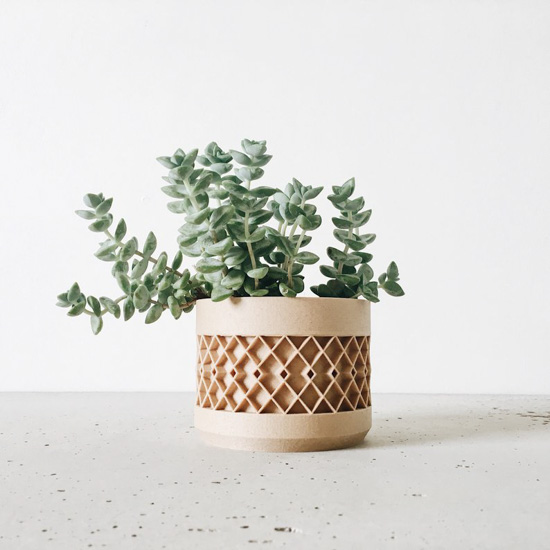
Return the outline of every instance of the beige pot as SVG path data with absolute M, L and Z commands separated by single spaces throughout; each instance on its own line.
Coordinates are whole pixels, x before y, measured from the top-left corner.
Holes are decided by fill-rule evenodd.
M 209 300 L 200 300 L 197 304 L 197 335 L 198 341 L 197 396 L 195 411 L 195 424 L 205 441 L 214 445 L 234 449 L 283 452 L 328 450 L 356 445 L 363 440 L 371 426 L 370 369 L 370 303 L 364 300 L 329 298 L 306 298 L 258 297 L 231 299 L 216 303 Z

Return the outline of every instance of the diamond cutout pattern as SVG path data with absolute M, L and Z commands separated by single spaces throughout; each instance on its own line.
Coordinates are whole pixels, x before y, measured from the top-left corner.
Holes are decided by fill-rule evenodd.
M 305 414 L 325 413 L 363 409 L 371 405 L 370 386 L 370 337 L 310 337 L 284 336 L 280 337 L 244 336 L 211 336 L 199 335 L 198 340 L 197 390 L 197 407 L 238 412 L 292 414 Z

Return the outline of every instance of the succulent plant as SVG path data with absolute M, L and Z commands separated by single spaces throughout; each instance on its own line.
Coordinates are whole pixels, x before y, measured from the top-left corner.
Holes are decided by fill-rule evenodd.
M 177 239 L 178 250 L 169 263 L 167 252 L 157 253 L 157 238 L 151 231 L 140 248 L 136 236 L 128 238 L 125 220 L 121 218 L 113 228 L 112 200 L 101 193 L 84 195 L 86 209 L 75 212 L 90 223 L 89 229 L 105 237 L 95 254 L 98 259 L 112 263 L 111 272 L 122 292 L 117 298 L 86 296 L 75 282 L 68 291 L 59 295 L 57 305 L 68 309 L 68 316 L 89 315 L 93 334 L 98 334 L 103 326 L 103 317 L 108 314 L 129 320 L 136 311 L 146 314 L 145 323 L 154 323 L 167 310 L 175 319 L 192 310 L 197 300 L 207 298 L 217 302 L 231 297 L 285 296 L 294 297 L 304 290 L 303 267 L 319 261 L 319 257 L 306 249 L 312 240 L 311 233 L 320 227 L 322 221 L 313 202 L 324 188 L 307 186 L 295 179 L 283 189 L 255 184 L 264 174 L 263 168 L 272 158 L 267 152 L 266 141 L 241 141 L 242 150 L 223 151 L 215 142 L 209 143 L 201 156 L 196 148 L 186 153 L 180 148 L 171 156 L 164 156 L 157 159 L 168 171 L 162 191 L 172 199 L 168 204 L 168 210 L 184 217 Z M 319 270 L 329 280 L 310 289 L 320 297 L 360 298 L 378 302 L 379 287 L 394 297 L 403 295 L 395 262 L 376 281 L 371 266 L 372 254 L 362 251 L 376 239 L 373 233 L 360 233 L 371 217 L 371 210 L 365 210 L 363 197 L 352 198 L 356 182 L 352 178 L 340 186 L 334 186 L 328 198 L 340 214 L 332 219 L 335 237 L 341 244 L 340 248 L 330 247 L 326 251 L 333 265 L 322 265 Z M 194 260 L 193 271 L 182 267 L 184 257 Z

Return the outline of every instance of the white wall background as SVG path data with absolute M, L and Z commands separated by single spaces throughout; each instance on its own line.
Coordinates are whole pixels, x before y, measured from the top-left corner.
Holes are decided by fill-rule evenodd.
M 112 295 L 118 293 L 108 265 L 93 258 L 98 239 L 72 211 L 80 206 L 83 193 L 102 191 L 115 198 L 114 215 L 126 217 L 130 230 L 141 239 L 153 228 L 164 248 L 175 252 L 176 229 L 183 221 L 165 209 L 166 197 L 159 191 L 163 170 L 154 157 L 217 140 L 225 149 L 237 147 L 241 138 L 267 139 L 273 157 L 264 182 L 283 186 L 292 175 L 311 185 L 339 184 L 354 174 L 374 213 L 369 228 L 379 235 L 372 248 L 379 269 L 395 258 L 400 266 L 407 297 L 386 300 L 374 307 L 373 363 L 375 391 L 417 392 L 550 393 L 550 222 L 550 3 L 541 1 L 285 1 L 273 2 L 101 1 L 91 2 L 3 0 L 0 12 L 1 289 L 1 390 L 180 390 L 193 388 L 194 315 L 175 321 L 167 316 L 151 327 L 136 318 L 128 323 L 107 319 L 103 334 L 93 337 L 86 318 L 71 319 L 54 306 L 55 296 L 77 279 L 85 292 Z M 313 247 L 322 253 L 331 234 L 328 225 Z M 330 207 L 321 207 L 328 222 Z

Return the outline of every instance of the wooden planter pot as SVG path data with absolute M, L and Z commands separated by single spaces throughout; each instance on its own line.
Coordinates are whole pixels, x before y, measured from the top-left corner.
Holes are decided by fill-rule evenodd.
M 234 449 L 283 452 L 327 450 L 352 446 L 362 442 L 371 426 L 370 365 L 370 303 L 364 300 L 328 298 L 306 298 L 258 297 L 231 299 L 216 303 L 209 300 L 200 300 L 197 304 L 197 335 L 198 341 L 197 396 L 195 410 L 195 424 L 205 441 L 214 445 Z

